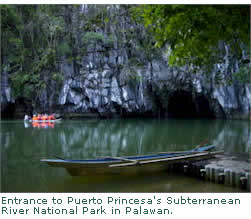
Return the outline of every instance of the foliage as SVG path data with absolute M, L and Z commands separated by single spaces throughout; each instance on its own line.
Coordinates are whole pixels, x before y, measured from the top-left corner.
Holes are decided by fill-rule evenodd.
M 100 33 L 94 32 L 86 32 L 82 40 L 85 46 L 86 45 L 94 46 L 98 44 L 107 46 L 112 47 L 112 46 L 114 42 L 114 38 L 111 36 L 109 36 L 107 37 Z
M 71 51 L 71 49 L 67 42 L 62 42 L 60 45 L 59 43 L 58 50 L 59 55 L 69 55 Z
M 244 84 L 248 81 L 250 80 L 250 70 L 249 66 L 241 66 L 239 70 L 233 74 L 234 81 L 238 81 L 240 83 Z
M 64 77 L 60 70 L 61 63 L 66 61 L 71 62 L 74 74 L 79 71 L 84 64 L 83 59 L 87 52 L 94 53 L 93 58 L 95 62 L 100 57 L 98 68 L 102 68 L 105 62 L 111 61 L 110 65 L 120 74 L 124 65 L 129 67 L 129 76 L 134 82 L 138 80 L 135 69 L 150 62 L 151 70 L 153 60 L 159 59 L 161 54 L 159 47 L 168 46 L 167 51 L 170 63 L 179 65 L 190 64 L 194 66 L 209 65 L 219 59 L 220 51 L 218 44 L 223 41 L 232 46 L 229 54 L 241 55 L 240 48 L 244 44 L 249 46 L 249 11 L 247 6 L 243 5 L 228 6 L 168 5 L 142 5 L 138 6 L 128 5 L 0 5 L 1 15 L 1 64 L 1 68 L 8 69 L 12 88 L 15 97 L 25 97 L 30 99 L 35 106 L 42 92 L 53 96 L 60 87 Z M 240 81 L 246 80 L 248 73 L 247 69 L 243 66 L 240 71 L 233 74 L 232 80 L 236 79 Z M 220 81 L 222 78 L 220 73 L 215 75 L 215 81 Z M 126 59 L 119 58 L 125 51 Z M 49 95 L 46 99 L 54 99 Z M 99 51 L 102 55 L 96 55 Z
M 83 39 L 83 43 L 86 44 L 90 44 L 88 43 L 94 44 L 103 43 L 105 39 L 105 38 L 102 34 L 95 32 L 88 32 L 84 35 Z
M 170 64 L 177 65 L 191 64 L 196 66 L 209 65 L 218 60 L 221 52 L 218 43 L 224 41 L 230 45 L 233 52 L 239 55 L 241 50 L 240 46 L 242 41 L 249 46 L 250 40 L 249 36 L 250 32 L 249 26 L 250 24 L 250 13 L 248 5 L 209 5 L 205 6 L 199 5 L 140 5 L 133 10 L 133 13 L 141 18 L 144 24 L 154 35 L 156 42 L 156 47 L 162 47 L 168 43 L 169 48 L 167 49 Z
M 1 44 L 4 45 L 2 48 L 1 60 L 3 64 L 2 66 L 9 66 L 9 70 L 11 74 L 10 80 L 12 87 L 14 97 L 24 97 L 30 99 L 34 103 L 44 89 L 54 91 L 52 84 L 56 81 L 60 83 L 63 79 L 57 64 L 58 55 L 69 54 L 71 50 L 66 42 L 61 43 L 62 36 L 69 37 L 64 33 L 66 23 L 62 17 L 57 14 L 62 13 L 63 7 L 43 5 L 1 5 L 0 7 L 2 18 L 2 33 Z

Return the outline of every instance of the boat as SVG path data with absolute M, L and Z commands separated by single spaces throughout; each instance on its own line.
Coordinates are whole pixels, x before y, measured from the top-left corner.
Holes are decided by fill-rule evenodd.
M 63 119 L 60 118 L 58 118 L 51 120 L 44 120 L 38 119 L 40 120 L 35 120 L 31 119 L 28 115 L 25 115 L 24 118 L 25 123 L 26 121 L 30 122 L 34 123 L 32 122 L 41 123 L 52 123 L 59 122 Z
M 214 152 L 210 151 L 216 147 L 213 145 L 205 145 L 207 146 L 197 147 L 191 150 L 178 152 L 161 152 L 156 154 L 150 155 L 127 156 L 125 157 L 102 157 L 95 159 L 75 160 L 59 158 L 55 159 L 50 159 L 44 158 L 39 161 L 46 163 L 50 166 L 54 167 L 58 167 L 65 168 L 70 175 L 75 176 L 95 175 L 100 174 L 114 173 L 118 174 L 129 173 L 136 173 L 148 171 L 155 172 L 153 171 L 168 169 L 168 165 L 174 163 L 206 159 L 210 158 L 219 153 L 221 153 L 216 151 Z
M 59 122 L 63 119 L 59 118 L 58 119 L 52 120 L 33 120 L 31 119 L 27 121 L 31 122 L 42 123 L 52 123 Z

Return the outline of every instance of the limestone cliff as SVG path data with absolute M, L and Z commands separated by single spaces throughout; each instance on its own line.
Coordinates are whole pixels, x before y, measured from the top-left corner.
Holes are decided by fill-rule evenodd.
M 208 73 L 206 68 L 196 69 L 186 66 L 178 68 L 169 66 L 165 49 L 147 48 L 152 42 L 142 25 L 137 24 L 130 19 L 123 9 L 114 8 L 107 8 L 108 13 L 112 14 L 116 22 L 111 20 L 102 26 L 93 26 L 94 31 L 90 32 L 86 31 L 76 32 L 76 39 L 84 39 L 85 45 L 85 52 L 76 60 L 67 59 L 64 55 L 60 58 L 59 70 L 63 78 L 63 82 L 55 86 L 55 91 L 44 90 L 38 98 L 39 105 L 28 106 L 27 101 L 21 111 L 29 110 L 31 112 L 56 111 L 66 116 L 73 115 L 85 116 L 89 115 L 102 116 L 156 116 L 179 117 L 198 117 L 221 118 L 250 118 L 251 104 L 251 85 L 247 83 L 241 83 L 233 78 L 243 64 L 249 66 L 249 58 L 243 49 L 242 57 L 236 58 L 234 54 L 229 54 L 228 46 L 222 43 L 222 57 Z M 6 68 L 1 76 L 1 109 L 2 115 L 7 115 L 10 110 L 16 111 L 22 105 L 22 101 L 11 98 L 11 88 L 7 81 L 10 74 Z M 85 28 L 81 22 L 76 22 L 79 30 Z M 83 8 L 82 13 L 91 13 L 88 8 Z M 77 44 L 83 46 L 79 40 Z M 114 14 L 114 10 L 118 10 L 114 16 Z M 229 78 L 233 79 L 229 84 Z

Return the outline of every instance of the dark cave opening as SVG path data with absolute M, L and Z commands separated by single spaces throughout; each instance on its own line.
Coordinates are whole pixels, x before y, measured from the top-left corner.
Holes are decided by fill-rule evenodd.
M 23 118 L 25 114 L 31 116 L 33 113 L 33 109 L 31 100 L 22 97 L 15 99 L 15 102 L 9 102 L 4 105 L 1 110 L 1 118 L 5 119 Z
M 210 109 L 210 107 L 208 99 L 203 95 L 197 96 L 193 99 L 192 93 L 186 91 L 180 90 L 182 91 L 177 91 L 171 94 L 170 95 L 168 99 L 168 111 L 167 113 L 168 117 L 173 118 L 215 118 L 214 112 Z
M 210 118 L 214 119 L 216 118 L 215 114 L 211 108 L 208 100 L 204 95 L 199 95 L 201 96 L 196 96 L 195 101 L 197 105 L 197 117 L 204 118 Z
M 10 119 L 8 118 L 13 118 L 14 116 L 15 110 L 16 108 L 14 103 L 8 103 L 1 112 L 1 118 L 6 118 Z

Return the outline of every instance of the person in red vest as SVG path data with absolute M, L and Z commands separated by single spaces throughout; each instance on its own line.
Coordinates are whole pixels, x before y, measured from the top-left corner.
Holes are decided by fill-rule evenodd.
M 48 120 L 55 120 L 56 119 L 54 114 L 52 114 L 48 116 Z
M 38 114 L 37 119 L 38 120 L 42 120 L 42 118 L 41 114 Z
M 45 115 L 42 115 L 42 120 L 48 120 L 48 118 L 47 114 L 43 114 Z
M 36 120 L 34 121 L 38 120 L 37 115 L 33 115 L 32 120 Z
M 56 119 L 54 114 L 51 115 L 52 120 L 55 120 Z

